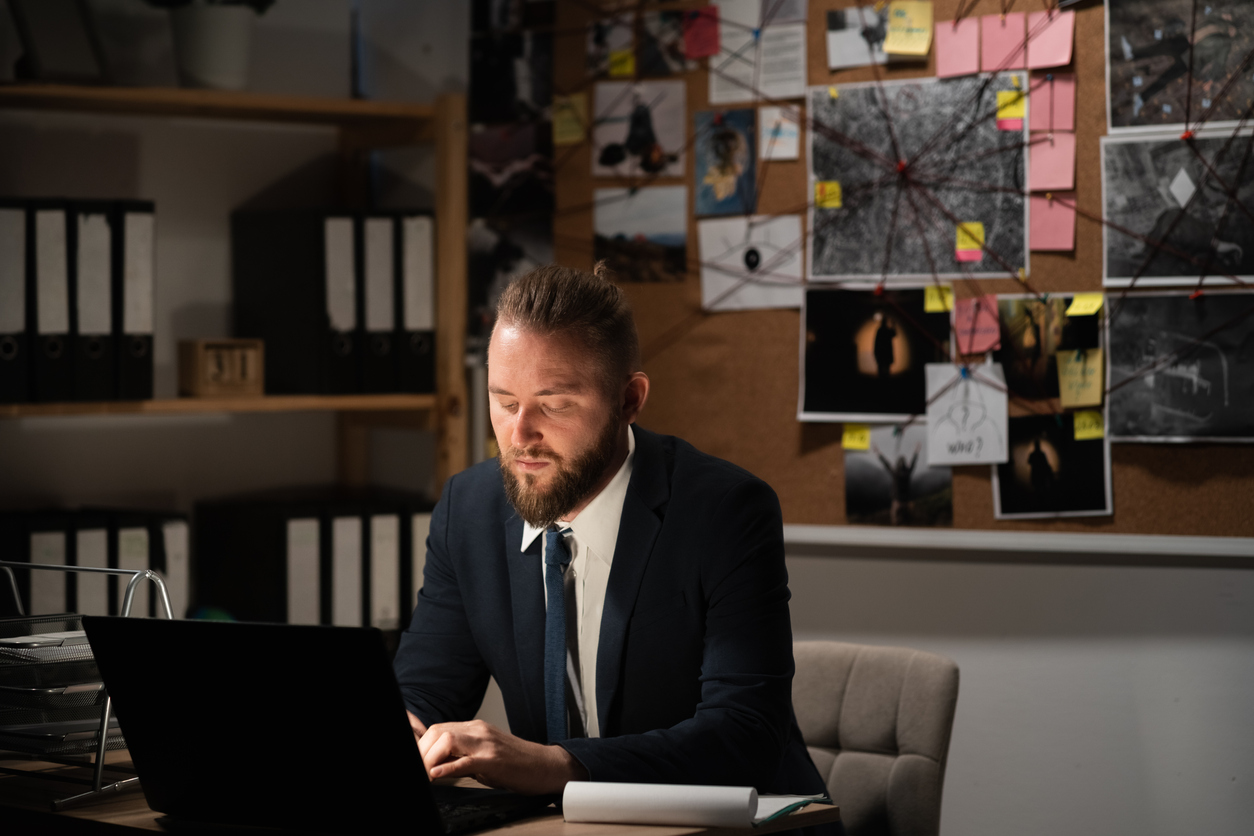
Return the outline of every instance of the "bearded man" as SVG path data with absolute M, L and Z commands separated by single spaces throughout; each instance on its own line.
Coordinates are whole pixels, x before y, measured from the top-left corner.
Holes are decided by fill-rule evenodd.
M 432 516 L 423 583 L 411 624 L 403 634 L 394 666 L 426 767 L 433 778 L 464 776 L 525 793 L 557 793 L 571 780 L 750 785 L 765 793 L 812 794 L 826 791 L 801 739 L 791 706 L 793 659 L 780 509 L 775 494 L 763 481 L 680 440 L 633 427 L 649 393 L 649 378 L 641 371 L 635 324 L 620 288 L 600 275 L 549 265 L 519 278 L 501 297 L 488 352 L 490 410 L 500 462 L 485 462 L 449 479 Z M 511 731 L 473 720 L 491 676 L 500 686 Z

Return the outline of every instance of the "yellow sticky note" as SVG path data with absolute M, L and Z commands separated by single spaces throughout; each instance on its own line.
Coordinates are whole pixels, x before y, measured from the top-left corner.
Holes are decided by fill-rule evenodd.
M 568 145 L 581 143 L 586 139 L 589 125 L 588 114 L 588 99 L 585 93 L 577 93 L 570 95 L 554 95 L 552 105 L 553 145 Z
M 1025 93 L 1020 90 L 1004 90 L 997 92 L 997 112 L 996 116 L 997 120 L 1016 119 L 1022 119 L 1026 117 L 1026 106 L 1027 98 Z
M 933 30 L 933 5 L 931 0 L 893 0 L 889 4 L 887 33 L 882 46 L 884 53 L 920 56 L 925 56 L 929 52 Z
M 948 285 L 937 285 L 933 284 L 925 286 L 924 308 L 926 313 L 941 313 L 951 311 L 953 307 L 953 294 L 952 287 Z
M 1104 387 L 1103 362 L 1103 353 L 1101 348 L 1093 348 L 1080 351 L 1069 350 L 1056 352 L 1055 356 L 1058 373 L 1061 405 L 1065 408 L 1101 405 Z
M 985 231 L 982 222 L 965 222 L 957 225 L 955 249 L 959 251 L 981 250 L 985 240 Z
M 1102 412 L 1093 410 L 1074 412 L 1074 436 L 1076 441 L 1085 440 L 1100 439 L 1104 437 L 1104 422 Z
M 842 441 L 842 447 L 846 450 L 859 450 L 864 451 L 870 449 L 870 426 L 866 424 L 859 424 L 845 423 L 843 428 Z
M 1065 312 L 1069 316 L 1094 315 L 1102 308 L 1104 302 L 1104 293 L 1084 293 L 1074 295 L 1071 303 Z
M 815 185 L 815 208 L 842 208 L 842 193 L 840 181 L 817 181 Z
M 829 96 L 832 100 L 839 98 L 839 94 L 838 89 L 834 86 L 829 86 L 828 89 Z
M 636 70 L 634 50 L 630 49 L 623 49 L 610 51 L 608 66 L 608 76 L 613 77 L 631 77 L 635 75 Z

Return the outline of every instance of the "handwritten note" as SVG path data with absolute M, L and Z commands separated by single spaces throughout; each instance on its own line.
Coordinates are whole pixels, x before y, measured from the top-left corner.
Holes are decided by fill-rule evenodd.
M 985 240 L 985 230 L 982 222 L 965 222 L 957 225 L 955 255 L 956 260 L 960 262 L 978 262 L 983 260 L 983 247 Z
M 929 313 L 944 313 L 953 310 L 954 299 L 952 287 L 948 285 L 931 284 L 924 287 L 924 312 Z
M 1042 132 L 1032 134 L 1030 138 L 1029 150 L 1029 189 L 1033 191 L 1056 190 L 1069 190 L 1075 188 L 1076 133 L 1068 131 L 1056 131 L 1052 133 Z
M 589 125 L 588 112 L 588 99 L 586 93 L 576 93 L 569 95 L 554 95 L 552 106 L 553 143 L 558 146 L 582 143 L 586 139 Z
M 1104 293 L 1080 293 L 1074 295 L 1071 302 L 1066 311 L 1067 316 L 1080 316 L 1096 314 L 1104 305 Z
M 883 45 L 884 53 L 914 56 L 926 56 L 929 51 L 933 29 L 933 5 L 931 0 L 893 0 L 889 3 L 888 16 L 888 29 Z
M 1092 348 L 1078 351 L 1070 350 L 1056 352 L 1055 356 L 1059 380 L 1060 401 L 1063 408 L 1070 408 L 1088 406 L 1101 406 L 1104 388 L 1103 357 L 1102 348 Z
M 981 69 L 986 72 L 996 72 L 1013 69 L 1022 69 L 1026 68 L 1025 31 L 1025 13 L 1011 13 L 1004 15 L 987 15 L 980 18 L 981 28 Z
M 718 54 L 719 16 L 718 7 L 711 5 L 684 13 L 683 26 L 683 33 L 685 56 L 690 59 L 712 56 Z
M 1078 441 L 1104 438 L 1104 421 L 1102 412 L 1093 410 L 1086 410 L 1074 412 L 1074 438 Z
M 1075 11 L 1042 11 L 1029 13 L 1027 19 L 1027 30 L 1032 34 L 1027 46 L 1027 63 L 1029 68 L 1036 69 L 1063 66 L 1071 63 L 1074 35 Z
M 870 450 L 870 426 L 866 424 L 855 424 L 847 423 L 843 425 L 842 446 L 844 450 Z
M 1029 199 L 1029 212 L 1030 218 L 1029 235 L 1030 249 L 1034 251 L 1071 251 L 1075 249 L 1076 212 L 1074 208 L 1076 196 L 1074 192 L 1054 194 L 1052 201 L 1048 195 L 1031 195 Z
M 840 181 L 817 181 L 815 185 L 815 208 L 842 208 L 842 193 Z
M 980 24 L 977 18 L 968 17 L 956 22 L 952 21 L 936 22 L 935 27 L 936 61 L 936 75 L 942 78 L 979 73 L 980 67 L 980 53 L 979 46 Z
M 954 310 L 954 329 L 959 354 L 977 354 L 1000 348 L 1000 328 L 998 304 L 996 295 L 986 295 L 979 297 L 958 300 Z
M 927 453 L 929 466 L 939 465 L 1003 463 L 1008 460 L 1007 438 L 1008 416 L 1008 401 L 1003 370 L 999 364 L 969 365 L 965 377 L 961 366 L 947 363 L 925 364 L 927 407 Z
M 1029 128 L 1033 131 L 1043 130 L 1066 131 L 1075 131 L 1075 112 L 1076 78 L 1073 73 L 1048 73 L 1046 79 L 1040 74 L 1034 75 L 1030 85 L 1031 109 L 1029 119 Z

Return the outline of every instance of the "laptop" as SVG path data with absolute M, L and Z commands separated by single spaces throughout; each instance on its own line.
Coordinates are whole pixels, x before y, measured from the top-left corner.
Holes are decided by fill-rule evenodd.
M 150 808 L 168 815 L 168 826 L 224 825 L 333 833 L 405 832 L 415 834 L 462 833 L 542 813 L 555 798 L 524 796 L 505 791 L 430 784 L 421 760 L 381 632 L 377 629 L 85 616 L 83 624 Z

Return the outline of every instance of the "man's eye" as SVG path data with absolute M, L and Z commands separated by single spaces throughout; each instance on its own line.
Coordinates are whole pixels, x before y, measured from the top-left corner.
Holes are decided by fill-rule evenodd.
M 570 406 L 569 404 L 564 404 L 560 405 L 545 405 L 544 408 L 547 412 L 559 414 L 569 410 Z

